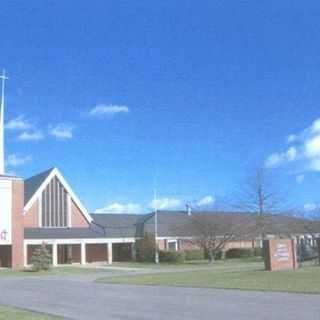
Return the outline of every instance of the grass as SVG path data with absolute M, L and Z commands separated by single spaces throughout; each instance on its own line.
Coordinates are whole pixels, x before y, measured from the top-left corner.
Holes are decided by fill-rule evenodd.
M 109 272 L 109 270 L 105 269 L 93 268 L 89 268 L 78 266 L 63 266 L 61 267 L 57 267 L 49 269 L 51 270 L 46 271 L 34 272 L 29 269 L 23 270 L 16 270 L 5 268 L 0 268 L 0 278 L 3 277 L 16 277 L 37 276 L 46 276 L 59 275 L 63 276 L 72 275 L 86 274 L 99 273 L 103 274 L 105 272 Z
M 181 264 L 165 263 L 158 263 L 160 264 L 141 262 L 115 262 L 110 266 L 112 267 L 137 268 L 165 269 L 166 268 L 179 268 L 208 267 L 208 260 L 193 260 L 191 261 L 187 261 Z M 245 264 L 252 263 L 258 263 L 262 265 L 262 257 L 252 257 L 250 258 L 233 259 L 223 260 L 218 260 L 214 262 L 214 267 L 223 266 L 223 267 L 228 266 Z
M 61 319 L 61 318 L 43 314 L 30 312 L 28 311 L 23 310 L 9 307 L 0 306 L 0 320 L 51 320 L 56 320 Z
M 320 294 L 320 267 L 316 266 L 310 266 L 304 267 L 296 271 L 289 271 L 273 272 L 263 271 L 262 266 L 256 269 L 252 266 L 258 267 L 256 264 L 247 263 L 246 268 L 241 265 L 245 262 L 239 262 L 232 264 L 227 263 L 223 266 L 217 267 L 213 267 L 212 270 L 202 270 L 182 272 L 173 272 L 153 274 L 147 274 L 131 276 L 118 276 L 98 279 L 97 281 L 103 283 L 142 285 L 169 286 L 188 287 L 215 288 L 269 291 L 278 291 L 300 293 L 307 293 Z

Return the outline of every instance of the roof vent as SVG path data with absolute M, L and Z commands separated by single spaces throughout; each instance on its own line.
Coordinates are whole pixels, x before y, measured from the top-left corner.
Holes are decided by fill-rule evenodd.
M 192 214 L 192 209 L 190 205 L 188 204 L 186 204 L 186 212 L 188 216 L 191 216 Z

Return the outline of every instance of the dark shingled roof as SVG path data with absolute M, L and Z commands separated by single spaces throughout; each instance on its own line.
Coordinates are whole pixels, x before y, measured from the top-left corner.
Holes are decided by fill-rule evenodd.
M 94 220 L 94 223 L 103 227 L 105 231 L 106 237 L 114 238 L 131 237 L 140 237 L 141 235 L 139 231 L 140 229 L 141 231 L 140 222 L 146 215 L 140 214 L 91 214 L 91 216 Z
M 148 214 L 91 214 L 94 221 L 89 228 L 25 228 L 25 239 L 38 239 L 103 238 L 109 238 L 142 237 L 145 232 L 154 233 L 154 213 Z M 230 232 L 230 224 L 234 229 L 234 234 L 242 239 L 247 238 L 251 239 L 260 236 L 261 232 L 257 227 L 257 215 L 248 213 L 224 212 L 194 212 L 190 217 L 184 211 L 158 211 L 158 237 L 195 237 L 199 236 L 195 221 L 196 217 L 203 216 L 205 223 L 214 225 L 216 232 L 222 235 Z M 265 234 L 269 234 L 283 236 L 289 236 L 301 234 L 320 233 L 320 222 L 319 222 L 282 215 L 265 215 L 263 225 Z
M 51 168 L 47 170 L 29 178 L 24 181 L 24 202 L 25 204 L 29 201 L 39 188 L 41 185 L 50 174 L 54 168 Z
M 195 224 L 195 220 L 197 216 L 203 216 L 206 222 L 217 225 L 216 232 L 221 234 L 228 233 L 233 230 L 245 237 L 255 237 L 260 235 L 257 225 L 257 215 L 250 213 L 224 212 L 194 212 L 190 217 L 184 211 L 158 211 L 158 237 L 188 237 L 197 236 L 197 232 Z M 306 234 L 311 232 L 320 233 L 320 224 L 309 220 L 283 215 L 265 215 L 263 219 L 264 233 L 269 234 L 287 236 L 295 234 Z M 145 221 L 141 224 L 142 228 L 141 235 L 145 232 L 154 233 L 154 213 L 145 216 Z M 230 229 L 230 224 L 235 227 Z
M 73 239 L 94 238 L 106 238 L 103 228 L 93 224 L 91 224 L 89 228 L 24 228 L 24 235 L 25 239 Z

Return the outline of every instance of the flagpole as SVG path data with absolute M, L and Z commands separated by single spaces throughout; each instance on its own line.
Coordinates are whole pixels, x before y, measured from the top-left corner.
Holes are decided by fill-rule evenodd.
M 0 174 L 5 174 L 5 162 L 4 157 L 5 159 L 4 152 L 4 105 L 5 97 L 4 99 L 5 84 L 5 80 L 9 79 L 6 76 L 5 70 L 4 69 L 2 75 L 0 75 L 0 79 L 2 80 L 1 89 L 1 96 L 0 115 Z
M 155 242 L 155 263 L 158 264 L 159 262 L 159 256 L 157 240 L 158 234 L 158 218 L 157 201 L 157 194 L 156 187 L 154 187 L 154 220 L 155 220 L 154 224 Z

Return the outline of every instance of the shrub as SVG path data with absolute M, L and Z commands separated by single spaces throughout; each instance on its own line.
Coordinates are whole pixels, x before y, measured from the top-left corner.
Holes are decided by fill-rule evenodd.
M 226 258 L 228 259 L 237 258 L 241 258 L 250 257 L 254 256 L 254 251 L 253 249 L 245 248 L 233 248 L 226 251 Z
M 254 256 L 258 257 L 262 257 L 263 255 L 263 248 L 257 247 L 253 249 L 254 255 Z
M 183 263 L 185 260 L 185 252 L 183 251 L 160 251 L 159 254 L 159 258 L 160 262 L 175 263 Z
M 154 236 L 150 233 L 144 233 L 144 238 L 137 241 L 136 244 L 136 260 L 140 262 L 154 262 L 155 258 L 155 241 Z
M 49 270 L 51 262 L 51 256 L 45 245 L 44 244 L 37 248 L 35 249 L 31 258 L 32 270 L 35 271 Z
M 221 250 L 217 250 L 219 251 L 214 252 L 214 260 L 220 260 L 225 258 L 224 252 Z M 209 259 L 209 254 L 207 249 L 204 249 L 204 259 L 210 260 Z
M 216 252 L 214 258 L 215 260 L 219 260 L 224 259 L 224 255 L 222 250 L 220 250 Z
M 201 249 L 194 249 L 190 250 L 184 250 L 185 254 L 185 260 L 203 260 L 205 258 L 204 251 Z

